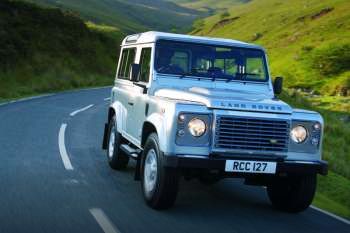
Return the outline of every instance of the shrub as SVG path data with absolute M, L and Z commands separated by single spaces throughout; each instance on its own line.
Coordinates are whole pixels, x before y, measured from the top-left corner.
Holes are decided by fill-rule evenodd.
M 222 19 L 226 18 L 230 16 L 230 13 L 226 11 L 220 14 L 220 18 Z
M 337 75 L 350 70 L 350 43 L 344 43 L 342 44 L 333 44 L 313 50 L 310 57 L 311 61 L 311 67 L 319 72 L 322 76 L 330 76 Z

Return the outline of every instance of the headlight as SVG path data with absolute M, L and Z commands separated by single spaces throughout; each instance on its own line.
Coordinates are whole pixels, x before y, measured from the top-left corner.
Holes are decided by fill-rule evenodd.
M 203 135 L 206 131 L 206 125 L 204 121 L 198 118 L 193 118 L 188 124 L 188 129 L 191 134 L 195 137 L 199 137 Z
M 308 137 L 308 133 L 305 127 L 300 125 L 296 126 L 291 130 L 290 135 L 291 139 L 295 142 L 299 144 L 299 143 L 303 143 L 307 138 Z

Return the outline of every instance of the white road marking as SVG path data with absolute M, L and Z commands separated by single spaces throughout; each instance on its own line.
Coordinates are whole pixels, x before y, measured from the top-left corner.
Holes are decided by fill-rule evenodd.
M 93 208 L 89 210 L 90 212 L 93 216 L 99 225 L 103 230 L 106 233 L 120 233 L 120 232 L 112 223 L 102 210 L 97 208 Z
M 95 90 L 108 88 L 112 88 L 114 86 L 109 85 L 107 86 L 96 87 L 90 88 L 92 87 L 89 88 L 85 88 L 75 90 L 77 91 L 84 91 Z
M 68 124 L 62 124 L 59 131 L 58 141 L 59 145 L 59 149 L 62 161 L 63 161 L 64 166 L 66 170 L 73 170 L 73 167 L 68 156 L 68 154 L 65 145 L 65 132 L 67 125 Z
M 311 208 L 320 212 L 336 219 L 346 224 L 350 225 L 350 221 L 334 214 L 327 211 L 321 209 L 317 207 L 311 205 L 310 208 Z
M 111 98 L 109 96 L 108 98 L 104 98 L 105 101 L 111 100 Z
M 70 116 L 74 116 L 79 113 L 88 109 L 94 106 L 92 103 L 91 105 L 89 105 L 83 108 L 77 110 L 71 113 L 70 112 Z

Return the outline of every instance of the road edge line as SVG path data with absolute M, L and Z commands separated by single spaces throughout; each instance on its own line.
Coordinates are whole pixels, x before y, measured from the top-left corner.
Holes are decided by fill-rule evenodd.
M 106 85 L 108 86 L 92 87 L 82 88 L 74 89 L 59 91 L 51 93 L 46 93 L 39 95 L 35 95 L 28 97 L 21 98 L 8 101 L 0 102 L 0 106 L 4 106 L 10 104 L 27 101 L 31 100 L 36 99 L 47 97 L 54 96 L 59 94 L 72 93 L 83 91 L 95 90 L 108 88 L 112 88 L 114 86 L 112 85 Z
M 12 100 L 5 102 L 0 103 L 0 106 L 3 106 L 15 103 L 23 102 L 33 100 L 42 98 L 46 97 L 50 97 L 56 95 L 55 93 L 51 94 L 46 94 L 35 96 L 28 97 L 22 98 L 16 100 Z
M 324 214 L 334 218 L 334 219 L 338 219 L 337 220 L 349 225 L 350 225 L 350 221 L 335 214 L 329 212 L 325 210 L 319 208 L 315 206 L 312 205 L 309 207 Z

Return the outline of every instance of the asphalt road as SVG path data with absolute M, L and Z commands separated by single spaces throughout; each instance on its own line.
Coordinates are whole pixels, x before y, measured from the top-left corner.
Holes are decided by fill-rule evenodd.
M 50 96 L 0 106 L 0 233 L 16 232 L 51 233 L 57 232 L 68 233 L 93 233 L 163 232 L 170 233 L 176 232 L 203 233 L 209 232 L 250 233 L 289 233 L 304 232 L 311 233 L 334 232 L 339 233 L 350 232 L 350 225 L 311 208 L 301 214 L 288 214 L 273 210 L 268 200 L 264 188 L 243 185 L 241 180 L 224 180 L 212 186 L 205 186 L 195 181 L 187 182 L 182 180 L 178 199 L 174 208 L 159 212 L 148 208 L 143 201 L 139 182 L 133 180 L 134 163 L 131 163 L 126 171 L 118 172 L 110 169 L 107 163 L 105 153 L 101 148 L 103 128 L 107 113 L 108 101 L 104 99 L 109 97 L 110 88 L 104 88 L 61 93 Z M 65 123 L 64 146 L 70 163 L 71 169 L 64 166 L 59 146 L 59 133 Z M 76 111 L 85 107 L 84 111 Z

